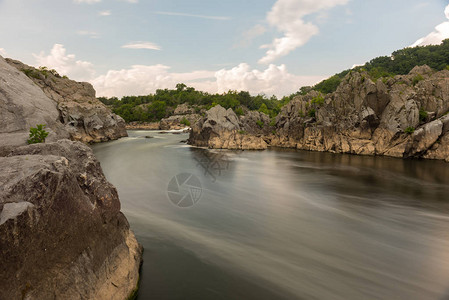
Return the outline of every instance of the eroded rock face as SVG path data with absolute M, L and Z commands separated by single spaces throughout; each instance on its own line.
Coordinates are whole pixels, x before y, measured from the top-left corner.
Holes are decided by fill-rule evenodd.
M 57 108 L 57 104 L 49 99 L 38 86 L 37 86 L 24 74 L 15 68 L 6 63 L 7 62 L 0 56 L 0 148 L 5 147 L 12 147 L 21 145 L 25 145 L 28 138 L 30 127 L 34 127 L 38 124 L 46 124 L 48 133 L 47 141 L 55 141 L 61 138 L 68 138 L 69 134 L 64 128 L 63 124 L 59 123 L 59 112 Z
M 80 143 L 67 140 L 61 140 L 54 143 L 36 144 L 17 148 L 5 157 L 0 157 L 0 237 L 0 299 L 125 299 L 137 285 L 139 264 L 141 259 L 141 249 L 129 227 L 127 220 L 120 211 L 120 204 L 116 190 L 105 178 L 99 165 L 90 148 Z
M 59 116 L 58 120 L 63 124 L 66 130 L 70 135 L 71 139 L 81 141 L 85 143 L 99 142 L 117 139 L 121 137 L 127 136 L 124 119 L 114 114 L 103 104 L 95 98 L 95 91 L 90 83 L 82 82 L 78 82 L 62 77 L 55 73 L 47 70 L 38 70 L 15 60 L 7 59 L 7 62 L 21 72 L 26 72 L 36 85 L 40 87 L 47 97 L 55 101 Z
M 258 150 L 267 148 L 267 144 L 262 137 L 249 134 L 242 129 L 239 123 L 239 119 L 232 109 L 227 110 L 219 105 L 216 105 L 206 112 L 205 117 L 201 119 L 192 126 L 189 139 L 189 143 L 196 146 L 220 149 L 251 149 Z
M 434 72 L 428 66 L 420 66 L 413 69 L 408 75 L 374 81 L 365 72 L 353 72 L 345 77 L 336 92 L 323 96 L 314 91 L 304 96 L 297 97 L 284 107 L 276 120 L 276 134 L 270 145 L 318 151 L 326 151 L 367 155 L 382 155 L 398 157 L 421 157 L 448 160 L 447 139 L 443 124 L 449 120 L 444 116 L 449 110 L 449 71 Z M 409 132 L 415 128 L 414 134 Z

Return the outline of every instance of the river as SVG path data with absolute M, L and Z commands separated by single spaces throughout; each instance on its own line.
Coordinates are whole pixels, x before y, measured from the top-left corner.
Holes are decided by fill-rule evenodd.
M 437 161 L 404 160 L 391 158 L 346 155 L 279 149 L 260 151 L 221 151 L 194 148 L 180 142 L 189 138 L 187 134 L 167 134 L 151 131 L 129 131 L 129 137 L 92 146 L 107 178 L 117 188 L 124 212 L 138 240 L 145 248 L 138 299 L 408 299 L 449 299 L 449 164 Z

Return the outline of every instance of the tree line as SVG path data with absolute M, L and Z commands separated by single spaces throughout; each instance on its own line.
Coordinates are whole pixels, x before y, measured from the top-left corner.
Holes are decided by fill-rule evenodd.
M 276 116 L 284 104 L 288 103 L 295 94 L 283 98 L 279 100 L 274 96 L 269 98 L 262 94 L 255 96 L 246 91 L 230 91 L 220 94 L 211 94 L 206 92 L 198 91 L 182 83 L 178 83 L 175 89 L 159 89 L 153 94 L 138 96 L 125 96 L 120 99 L 116 97 L 107 98 L 103 97 L 97 98 L 104 104 L 112 108 L 113 112 L 121 116 L 127 122 L 135 121 L 144 122 L 149 122 L 158 121 L 173 114 L 174 110 L 178 105 L 186 103 L 192 107 L 194 107 L 196 112 L 199 113 L 203 110 L 207 110 L 218 104 L 227 109 L 231 108 L 239 115 L 243 115 L 245 110 L 259 110 L 272 117 Z
M 112 108 L 113 112 L 124 118 L 126 122 L 136 121 L 145 122 L 158 121 L 173 114 L 177 105 L 186 103 L 195 109 L 197 113 L 219 104 L 227 109 L 232 108 L 239 115 L 243 115 L 245 110 L 257 110 L 265 113 L 273 118 L 280 112 L 281 108 L 297 95 L 304 95 L 313 90 L 326 94 L 334 92 L 347 74 L 352 71 L 366 71 L 372 79 L 377 79 L 383 77 L 389 77 L 408 74 L 414 67 L 425 64 L 436 70 L 448 69 L 449 61 L 449 39 L 445 39 L 440 45 L 421 46 L 394 51 L 391 56 L 381 56 L 373 59 L 361 66 L 345 70 L 326 79 L 313 86 L 302 87 L 295 93 L 279 99 L 274 96 L 268 97 L 262 94 L 255 96 L 246 91 L 231 91 L 221 94 L 212 94 L 196 90 L 181 83 L 177 84 L 175 89 L 159 89 L 153 94 L 141 96 L 125 96 L 120 99 L 114 97 L 110 98 L 102 97 L 97 98 L 102 102 Z

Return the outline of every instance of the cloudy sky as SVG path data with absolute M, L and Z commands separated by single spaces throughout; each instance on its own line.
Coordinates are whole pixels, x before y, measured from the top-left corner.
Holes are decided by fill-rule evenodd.
M 247 90 L 254 94 L 261 93 L 280 96 L 291 94 L 304 85 L 310 85 L 328 76 L 381 55 L 389 55 L 392 51 L 413 45 L 438 44 L 443 38 L 449 38 L 449 0 L 307 0 L 0 0 L 0 55 L 17 59 L 34 66 L 47 66 L 75 80 L 92 82 L 99 96 L 115 96 L 149 94 L 160 88 L 173 88 L 179 81 L 208 92 L 224 92 L 228 90 Z

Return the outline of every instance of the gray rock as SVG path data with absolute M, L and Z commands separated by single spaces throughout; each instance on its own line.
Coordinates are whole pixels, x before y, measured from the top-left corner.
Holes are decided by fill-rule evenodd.
M 311 100 L 318 95 L 313 91 L 304 96 L 298 96 L 282 108 L 281 112 L 276 118 L 276 136 L 271 139 L 270 145 L 320 151 L 326 151 L 370 155 L 385 155 L 399 157 L 422 157 L 449 160 L 447 147 L 449 138 L 446 138 L 449 127 L 449 119 L 441 117 L 449 111 L 449 70 L 435 72 L 427 66 L 415 67 L 408 75 L 403 75 L 388 79 L 380 79 L 375 82 L 371 80 L 366 72 L 351 71 L 343 80 L 335 92 L 324 96 L 324 104 L 315 106 Z M 421 124 L 419 113 L 420 109 L 428 112 L 427 124 Z M 307 119 L 307 114 L 311 109 L 315 109 L 316 120 Z M 406 134 L 405 130 L 410 127 L 417 128 L 413 135 Z M 418 74 L 420 81 L 414 80 Z
M 194 124 L 190 132 L 188 143 L 196 146 L 223 149 L 266 149 L 267 145 L 262 137 L 257 137 L 242 130 L 239 124 L 239 119 L 232 109 L 227 110 L 219 105 L 217 105 L 206 112 L 206 116 Z
M 26 75 L 11 66 L 0 56 L 0 148 L 25 145 L 28 138 L 30 127 L 34 127 L 38 124 L 46 124 L 49 134 L 47 141 L 55 141 L 61 138 L 66 138 L 70 136 L 59 121 L 59 114 L 56 103 L 48 98 L 39 87 L 34 84 Z
M 65 130 L 69 133 L 72 140 L 77 140 L 86 143 L 99 142 L 117 139 L 121 137 L 127 136 L 125 122 L 121 117 L 114 114 L 102 103 L 95 96 L 95 91 L 90 83 L 84 82 L 78 82 L 62 77 L 55 73 L 48 71 L 44 73 L 32 67 L 15 60 L 7 59 L 7 62 L 18 70 L 28 72 L 32 81 L 41 88 L 45 95 L 56 102 L 58 113 L 57 120 L 64 124 Z
M 61 140 L 55 143 L 36 144 L 17 148 L 7 157 L 0 157 L 0 209 L 0 265 L 2 269 L 0 273 L 0 299 L 125 299 L 137 285 L 139 267 L 141 256 L 141 249 L 131 231 L 125 217 L 120 211 L 120 204 L 116 190 L 104 177 L 99 163 L 95 158 L 90 148 L 80 143 L 67 140 Z

